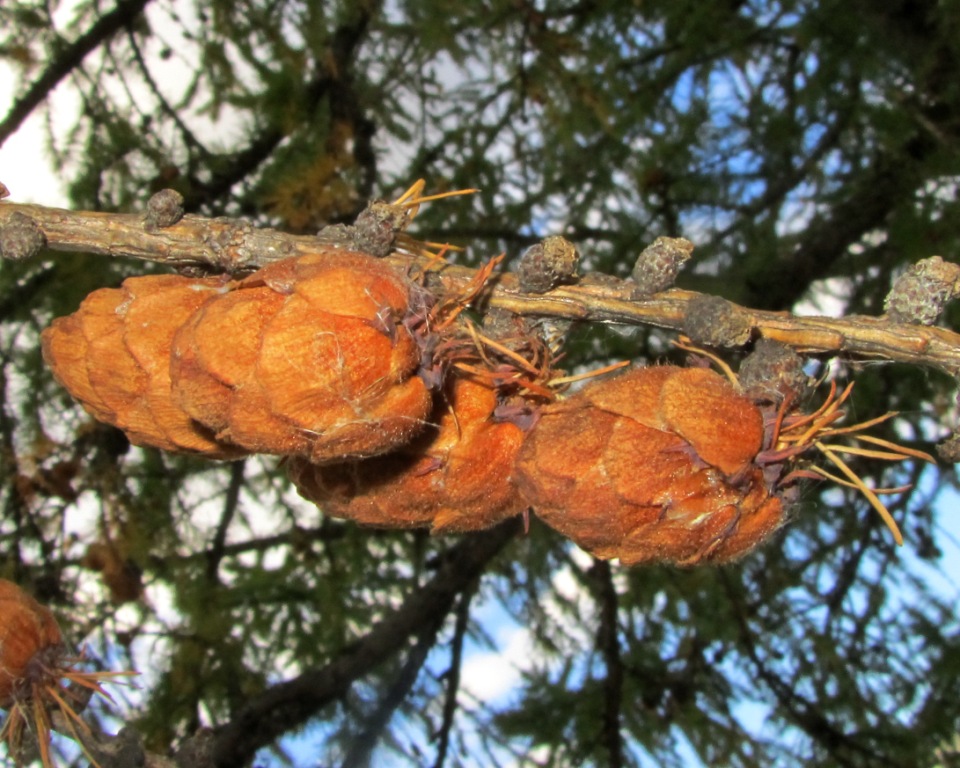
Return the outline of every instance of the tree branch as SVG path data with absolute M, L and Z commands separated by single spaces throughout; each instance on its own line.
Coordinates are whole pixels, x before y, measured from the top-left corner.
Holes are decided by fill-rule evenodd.
M 603 682 L 604 694 L 604 706 L 602 716 L 602 739 L 608 755 L 608 767 L 619 768 L 624 765 L 624 746 L 621 731 L 621 711 L 623 691 L 624 669 L 620 653 L 620 641 L 618 633 L 618 621 L 619 605 L 609 562 L 595 559 L 590 574 L 596 582 L 600 612 L 600 622 L 597 634 L 597 646 L 604 659 L 606 674 Z
M 383 733 L 397 709 L 403 704 L 413 687 L 427 658 L 435 643 L 444 616 L 438 616 L 434 623 L 421 629 L 415 645 L 408 653 L 407 658 L 396 677 L 374 710 L 366 719 L 361 730 L 353 739 L 349 749 L 341 764 L 341 768 L 362 768 L 371 764 L 371 757 Z
M 348 21 L 337 28 L 333 35 L 329 51 L 329 62 L 320 74 L 308 83 L 303 92 L 305 109 L 312 110 L 327 96 L 338 89 L 347 90 L 347 82 L 357 48 L 363 40 L 373 16 L 377 12 L 379 3 L 358 4 Z M 201 206 L 215 201 L 235 184 L 244 179 L 270 157 L 287 134 L 284 129 L 274 126 L 266 129 L 242 150 L 233 154 L 215 173 L 211 181 L 201 181 L 196 178 L 191 178 L 193 190 L 188 191 L 185 203 L 187 210 L 195 210 Z M 362 157 L 369 154 L 361 136 L 360 151 Z
M 438 744 L 433 768 L 443 768 L 450 744 L 450 737 L 457 708 L 457 700 L 460 689 L 460 678 L 462 667 L 463 646 L 467 631 L 470 612 L 470 605 L 474 589 L 468 589 L 461 593 L 456 615 L 454 634 L 451 644 L 451 653 L 450 664 L 445 674 L 446 688 L 442 712 L 442 722 L 436 736 Z
M 217 582 L 220 564 L 224 556 L 227 533 L 230 525 L 236 513 L 241 490 L 244 484 L 245 460 L 239 460 L 231 464 L 230 471 L 230 481 L 226 493 L 223 510 L 210 547 L 207 553 L 207 563 L 206 574 L 208 579 L 212 584 Z
M 212 753 L 214 766 L 224 768 L 246 765 L 258 749 L 271 743 L 282 734 L 298 728 L 328 704 L 343 696 L 354 682 L 396 653 L 408 638 L 418 635 L 425 625 L 434 624 L 449 612 L 458 594 L 478 578 L 491 561 L 520 531 L 520 522 L 516 518 L 492 530 L 467 537 L 447 551 L 432 580 L 410 594 L 401 607 L 388 615 L 351 648 L 347 648 L 325 667 L 308 671 L 293 679 L 276 685 L 252 699 L 231 721 L 217 729 Z
M 17 131 L 23 122 L 38 105 L 54 90 L 61 80 L 70 74 L 90 52 L 103 43 L 119 30 L 130 24 L 143 10 L 150 0 L 120 0 L 113 10 L 99 17 L 90 29 L 73 42 L 62 49 L 51 61 L 40 77 L 16 100 L 4 119 L 0 123 L 0 146 Z
M 717 575 L 728 597 L 731 617 L 736 624 L 747 657 L 752 664 L 759 680 L 772 692 L 778 703 L 794 724 L 814 741 L 822 745 L 836 765 L 851 766 L 864 764 L 856 756 L 867 759 L 871 764 L 893 766 L 894 762 L 875 752 L 861 742 L 856 731 L 850 732 L 835 725 L 816 704 L 804 697 L 775 671 L 768 668 L 761 655 L 748 619 L 748 607 L 743 604 L 728 573 L 718 569 Z
M 486 304 L 520 314 L 591 322 L 654 326 L 686 333 L 702 343 L 735 347 L 760 337 L 775 340 L 807 353 L 841 354 L 855 358 L 901 362 L 937 368 L 954 377 L 960 373 L 960 334 L 941 328 L 893 322 L 886 318 L 857 315 L 835 318 L 756 310 L 719 300 L 706 303 L 704 294 L 674 289 L 638 298 L 633 282 L 599 274 L 586 276 L 578 282 L 538 295 L 521 292 L 516 276 L 505 272 L 494 279 L 485 300 Z M 257 228 L 242 220 L 186 216 L 170 227 L 146 229 L 140 215 L 68 211 L 50 207 L 1 201 L 0 206 L 0 229 L 17 213 L 30 218 L 44 234 L 48 249 L 154 261 L 178 269 L 194 267 L 231 272 L 249 271 L 284 258 L 315 252 L 321 247 L 344 246 L 343 230 L 331 226 L 316 236 L 291 235 L 267 228 Z M 473 269 L 450 265 L 434 272 L 442 292 L 459 293 L 476 274 Z M 398 267 L 408 269 L 435 268 L 420 257 L 396 253 L 387 258 Z M 699 340 L 693 326 L 711 328 L 711 338 Z

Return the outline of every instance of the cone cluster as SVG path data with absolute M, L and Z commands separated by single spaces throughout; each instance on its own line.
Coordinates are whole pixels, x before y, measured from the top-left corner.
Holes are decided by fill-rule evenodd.
M 427 527 L 436 533 L 480 530 L 532 509 L 544 522 L 595 555 L 631 564 L 654 561 L 687 564 L 735 560 L 769 537 L 785 521 L 784 470 L 812 442 L 810 437 L 839 417 L 839 401 L 810 416 L 818 427 L 806 429 L 807 417 L 780 413 L 741 394 L 732 373 L 726 378 L 708 368 L 648 367 L 589 383 L 577 394 L 559 401 L 553 394 L 549 354 L 522 339 L 490 340 L 460 315 L 464 304 L 482 291 L 489 269 L 467 297 L 438 299 L 383 261 L 362 253 L 332 249 L 275 263 L 240 281 L 162 276 L 130 278 L 119 288 L 93 292 L 74 315 L 56 320 L 43 336 L 44 353 L 56 376 L 94 417 L 123 429 L 134 443 L 226 460 L 254 452 L 280 455 L 300 494 L 332 515 L 379 527 Z
M 91 293 L 72 316 L 56 319 L 43 335 L 43 352 L 56 377 L 95 418 L 122 429 L 134 444 L 224 460 L 260 452 L 282 456 L 302 495 L 322 506 L 330 514 L 381 527 L 431 527 L 436 532 L 480 530 L 527 509 L 513 483 L 513 467 L 525 433 L 517 424 L 494 417 L 506 391 L 502 369 L 494 376 L 447 372 L 473 346 L 460 321 L 441 331 L 443 312 L 428 316 L 432 297 L 381 260 L 365 254 L 332 249 L 271 264 L 243 280 L 195 279 L 170 275 L 129 278 L 118 288 Z M 449 361 L 432 354 L 439 347 L 449 350 Z M 459 315 L 455 300 L 446 308 Z

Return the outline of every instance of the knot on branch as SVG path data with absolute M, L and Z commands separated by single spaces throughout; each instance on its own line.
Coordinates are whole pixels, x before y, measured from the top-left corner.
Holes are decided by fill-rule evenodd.
M 960 463 L 960 435 L 954 434 L 945 441 L 937 445 L 936 449 L 938 455 L 943 462 L 954 463 Z
M 912 323 L 923 325 L 933 325 L 941 315 L 947 303 L 957 297 L 960 292 L 960 266 L 944 261 L 939 255 L 922 260 L 912 266 L 896 280 L 885 301 L 885 308 L 891 320 L 895 322 Z
M 173 189 L 165 189 L 156 193 L 148 200 L 146 212 L 144 218 L 144 227 L 147 232 L 172 226 L 181 220 L 184 214 L 184 199 L 182 195 Z
M 393 250 L 398 233 L 402 232 L 409 222 L 409 212 L 399 206 L 382 201 L 375 201 L 366 207 L 358 216 L 353 225 L 336 224 L 325 227 L 318 233 L 321 238 L 335 240 L 347 250 L 361 251 L 382 259 Z
M 747 316 L 729 301 L 716 296 L 702 295 L 690 301 L 687 305 L 683 323 L 683 331 L 695 344 L 719 347 L 732 347 L 743 346 L 751 339 L 752 326 Z
M 755 345 L 753 350 L 741 363 L 738 377 L 743 393 L 753 401 L 778 404 L 788 400 L 793 403 L 797 403 L 805 399 L 812 389 L 810 377 L 803 371 L 803 360 L 791 347 L 771 339 L 759 339 Z
M 111 737 L 101 734 L 99 739 L 94 743 L 88 745 L 100 768 L 140 768 L 148 765 L 148 758 L 144 747 L 142 738 L 133 727 L 127 726 L 120 730 L 116 736 Z M 158 765 L 162 768 L 172 764 L 163 762 L 159 763 L 154 761 L 151 765 Z
M 0 257 L 13 261 L 23 261 L 33 257 L 46 245 L 46 238 L 41 228 L 30 216 L 14 211 L 0 228 Z
M 580 255 L 575 245 L 561 236 L 550 236 L 529 248 L 521 257 L 518 267 L 518 279 L 521 290 L 530 293 L 544 293 L 560 285 L 576 282 L 578 264 Z

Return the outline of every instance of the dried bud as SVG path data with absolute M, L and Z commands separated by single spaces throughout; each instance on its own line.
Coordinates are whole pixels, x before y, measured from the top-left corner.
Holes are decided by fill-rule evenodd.
M 243 280 L 230 292 L 204 305 L 176 334 L 170 366 L 175 391 L 184 410 L 223 439 L 253 452 L 299 455 L 317 463 L 377 455 L 409 441 L 420 430 L 432 407 L 432 397 L 416 374 L 420 359 L 418 343 L 402 322 L 408 310 L 409 292 L 405 280 L 385 263 L 365 254 L 331 250 L 274 263 Z
M 243 452 L 215 440 L 212 433 L 182 410 L 172 398 L 170 376 L 170 348 L 175 332 L 197 308 L 224 289 L 223 279 L 191 280 L 175 274 L 128 278 L 119 289 L 101 289 L 90 294 L 73 315 L 57 319 L 42 334 L 43 353 L 56 378 L 97 420 L 122 428 L 133 443 L 169 451 L 198 453 L 211 458 L 235 458 Z
M 34 257 L 46 244 L 46 237 L 39 225 L 30 217 L 19 212 L 13 212 L 0 227 L 0 257 L 13 261 L 22 261 Z
M 410 218 L 409 210 L 383 201 L 373 201 L 358 216 L 354 225 L 349 228 L 352 242 L 355 250 L 383 258 L 392 251 L 397 235 L 408 226 Z
M 938 255 L 922 260 L 912 266 L 896 280 L 892 289 L 885 301 L 885 307 L 891 321 L 898 322 L 931 325 L 935 323 L 942 313 L 947 303 L 955 298 L 960 292 L 960 266 L 944 261 Z
M 484 314 L 482 329 L 484 336 L 495 341 L 507 348 L 517 352 L 521 352 L 530 346 L 531 339 L 541 337 L 538 318 L 534 318 L 498 308 L 493 306 Z
M 148 201 L 146 213 L 144 219 L 144 226 L 147 231 L 173 226 L 184 216 L 184 197 L 174 189 L 164 189 L 152 195 Z
M 684 320 L 683 332 L 695 343 L 706 346 L 729 347 L 742 346 L 750 340 L 752 327 L 748 319 L 741 314 L 733 304 L 722 298 L 708 295 L 702 295 L 688 303 Z
M 768 490 L 762 470 L 752 463 L 764 444 L 763 418 L 759 410 L 720 376 L 709 370 L 665 366 L 637 369 L 619 377 L 591 384 L 571 399 L 544 407 L 518 458 L 518 486 L 545 522 L 600 558 L 618 558 L 625 564 L 656 561 L 684 564 L 730 561 L 749 551 L 783 523 L 783 503 Z
M 755 345 L 753 350 L 744 360 L 738 372 L 739 380 L 743 393 L 753 401 L 778 404 L 787 399 L 794 403 L 802 402 L 811 389 L 811 381 L 803 369 L 803 360 L 790 346 L 768 339 L 759 339 Z
M 953 463 L 960 463 L 960 435 L 954 434 L 943 442 L 937 445 L 937 453 L 944 462 Z
M 431 527 L 434 534 L 483 530 L 523 511 L 528 505 L 515 488 L 512 477 L 515 458 L 523 441 L 524 432 L 513 423 L 494 421 L 492 416 L 497 404 L 496 392 L 486 385 L 462 377 L 448 383 L 448 398 L 438 404 L 433 423 L 422 435 L 396 452 L 381 457 L 320 467 L 298 458 L 287 463 L 290 475 L 301 494 L 331 515 L 379 527 Z
M 580 256 L 574 244 L 560 236 L 550 236 L 531 247 L 521 256 L 517 271 L 520 290 L 531 293 L 544 293 L 562 284 L 575 283 L 577 276 L 577 267 Z
M 633 297 L 640 298 L 662 291 L 673 285 L 679 273 L 690 258 L 695 247 L 690 241 L 682 238 L 658 237 L 653 243 L 643 250 L 637 260 L 631 275 L 636 285 Z

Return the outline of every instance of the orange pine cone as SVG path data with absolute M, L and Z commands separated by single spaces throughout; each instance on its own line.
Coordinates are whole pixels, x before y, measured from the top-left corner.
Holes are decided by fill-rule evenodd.
M 58 710 L 61 716 L 57 727 L 76 740 L 84 754 L 95 764 L 80 735 L 81 730 L 89 737 L 92 733 L 73 708 L 77 701 L 85 701 L 75 690 L 84 689 L 110 698 L 100 683 L 111 678 L 133 675 L 133 672 L 90 672 L 78 670 L 74 665 L 81 660 L 67 655 L 59 627 L 51 612 L 10 581 L 0 579 L 0 708 L 8 710 L 0 731 L 0 741 L 7 742 L 9 754 L 18 760 L 26 738 L 36 741 L 42 765 L 46 768 L 54 767 L 49 745 L 53 721 L 51 715 Z
M 89 294 L 75 314 L 55 320 L 42 334 L 43 353 L 55 376 L 71 394 L 97 419 L 121 428 L 135 444 L 154 447 L 173 452 L 191 452 L 214 458 L 235 458 L 244 452 L 216 440 L 209 430 L 192 419 L 173 401 L 170 385 L 170 347 L 177 328 L 199 307 L 224 289 L 224 280 L 217 278 L 196 280 L 174 275 L 131 277 L 118 289 L 102 289 Z
M 764 419 L 759 409 L 713 370 L 664 366 L 638 369 L 613 379 L 594 383 L 568 400 L 545 407 L 519 455 L 517 483 L 543 521 L 600 558 L 618 558 L 625 564 L 658 561 L 686 564 L 729 561 L 745 554 L 783 524 L 783 503 L 767 487 L 762 469 L 752 462 L 764 445 Z
M 432 407 L 432 395 L 415 374 L 420 363 L 420 350 L 412 334 L 401 324 L 408 311 L 409 289 L 406 281 L 384 262 L 364 254 L 332 250 L 270 264 L 236 285 L 233 290 L 203 305 L 175 335 L 170 369 L 176 396 L 183 409 L 222 439 L 254 452 L 301 456 L 318 463 L 377 455 L 407 442 L 420 431 Z
M 525 510 L 529 506 L 512 482 L 513 465 L 526 434 L 515 424 L 493 419 L 498 394 L 488 386 L 467 378 L 456 378 L 447 384 L 449 395 L 435 410 L 435 425 L 397 452 L 375 458 L 320 467 L 298 458 L 288 462 L 288 471 L 302 496 L 322 507 L 326 513 L 374 526 L 404 528 L 431 526 L 433 534 L 483 530 Z
M 28 671 L 37 658 L 62 652 L 62 637 L 57 623 L 52 613 L 12 582 L 0 578 L 0 708 L 9 708 L 19 690 L 29 676 Z

